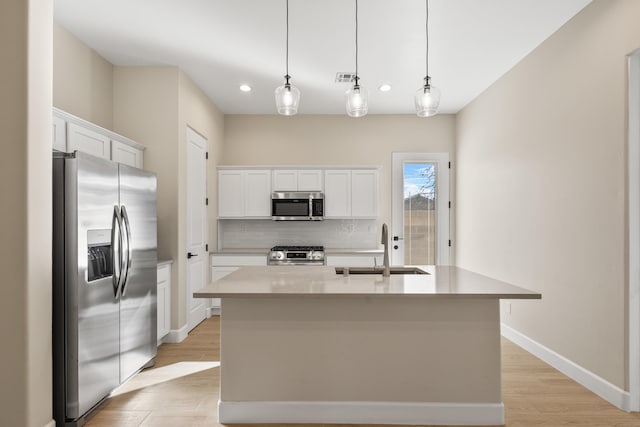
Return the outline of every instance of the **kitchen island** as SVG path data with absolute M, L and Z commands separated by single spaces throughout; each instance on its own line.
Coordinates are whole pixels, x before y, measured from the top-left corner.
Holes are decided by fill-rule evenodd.
M 218 414 L 220 423 L 317 423 L 479 425 L 504 424 L 504 407 L 502 402 L 499 299 L 540 299 L 540 294 L 455 267 L 425 266 L 419 268 L 428 274 L 394 275 L 385 278 L 380 274 L 337 275 L 333 267 L 244 267 L 194 293 L 197 298 L 222 298 L 221 332 L 221 372 Z

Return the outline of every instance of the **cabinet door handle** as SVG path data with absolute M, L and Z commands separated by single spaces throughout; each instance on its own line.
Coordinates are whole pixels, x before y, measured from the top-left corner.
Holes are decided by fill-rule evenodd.
M 187 258 L 190 259 L 193 257 L 199 256 L 196 254 L 194 254 L 190 252 L 187 253 Z

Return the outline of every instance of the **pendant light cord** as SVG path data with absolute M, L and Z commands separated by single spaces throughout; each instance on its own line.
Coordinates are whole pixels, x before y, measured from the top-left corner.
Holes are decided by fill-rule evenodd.
M 425 81 L 425 85 L 429 84 L 428 83 L 429 71 L 428 65 L 429 47 L 428 23 L 429 17 L 429 4 L 428 0 L 425 0 L 426 12 L 425 27 L 426 47 L 425 64 L 426 74 Z
M 356 29 L 355 39 L 356 61 L 356 67 L 355 71 L 356 77 L 355 76 L 356 81 L 356 85 L 358 85 L 358 0 L 355 0 L 355 31 Z
M 288 83 L 289 75 L 288 68 L 288 64 L 289 42 L 289 0 L 286 0 L 286 73 L 287 85 Z

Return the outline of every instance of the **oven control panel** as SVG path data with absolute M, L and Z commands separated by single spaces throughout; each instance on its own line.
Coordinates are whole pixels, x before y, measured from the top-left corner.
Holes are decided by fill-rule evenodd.
M 324 253 L 324 248 L 315 246 L 311 247 L 303 246 L 277 246 L 272 248 L 269 254 L 268 261 L 269 265 L 324 265 L 325 256 Z

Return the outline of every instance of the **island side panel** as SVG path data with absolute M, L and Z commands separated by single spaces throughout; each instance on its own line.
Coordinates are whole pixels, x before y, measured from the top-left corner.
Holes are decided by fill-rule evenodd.
M 225 402 L 387 402 L 486 403 L 501 404 L 501 364 L 498 299 L 451 298 L 421 299 L 385 297 L 304 297 L 280 298 L 224 298 L 222 302 L 221 335 L 221 383 L 220 400 Z

